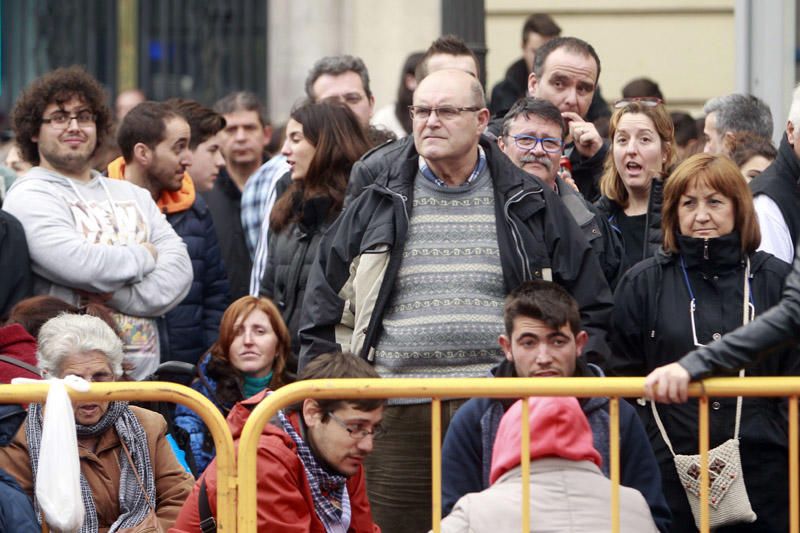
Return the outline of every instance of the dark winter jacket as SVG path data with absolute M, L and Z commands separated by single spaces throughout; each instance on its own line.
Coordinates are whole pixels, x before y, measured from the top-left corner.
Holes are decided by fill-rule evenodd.
M 177 360 L 195 364 L 217 339 L 222 315 L 230 302 L 229 285 L 223 264 L 211 214 L 204 200 L 199 195 L 189 209 L 167 215 L 167 219 L 186 244 L 192 263 L 194 277 L 189 293 L 177 307 L 167 313 L 160 331 L 162 361 Z
M 241 203 L 242 193 L 224 169 L 222 169 L 213 189 L 202 194 L 207 204 L 212 216 L 224 265 L 230 285 L 230 295 L 232 301 L 249 294 L 249 286 L 252 262 L 246 243 L 241 221 Z
M 659 179 L 652 179 L 645 224 L 646 234 L 643 240 L 644 246 L 640 260 L 645 259 L 654 255 L 663 243 L 661 228 L 661 210 L 663 202 L 663 181 Z M 618 219 L 623 210 L 621 206 L 603 195 L 595 204 L 595 207 L 606 216 L 612 229 L 617 232 L 623 247 L 622 253 L 623 263 L 622 269 L 623 273 L 635 264 L 628 264 L 626 258 L 627 254 L 624 248 L 625 239 L 618 225 Z
M 23 227 L 19 221 L 10 213 L 0 210 L 0 273 L 0 322 L 4 318 L 13 306 L 19 301 L 32 295 L 32 275 L 27 243 Z
M 41 531 L 31 500 L 12 476 L 0 468 L 0 531 L 19 533 L 37 533 Z
M 529 73 L 527 65 L 524 59 L 520 58 L 509 66 L 505 74 L 505 78 L 496 84 L 492 90 L 491 94 L 490 109 L 492 116 L 504 116 L 517 100 L 527 95 L 528 89 L 528 81 Z
M 636 265 L 623 276 L 615 295 L 613 344 L 614 350 L 609 362 L 609 373 L 624 376 L 644 376 L 659 366 L 674 362 L 695 347 L 690 309 L 690 286 L 696 303 L 694 316 L 697 342 L 706 344 L 741 325 L 743 318 L 744 262 L 741 255 L 738 232 L 714 239 L 679 238 L 681 255 L 661 253 Z M 787 472 L 788 464 L 786 412 L 783 399 L 744 398 L 743 403 L 740 437 L 742 464 L 746 488 L 758 520 L 741 531 L 786 531 L 788 522 Z M 673 512 L 673 531 L 686 531 L 694 525 L 688 503 L 675 471 L 672 457 L 654 421 L 650 407 L 637 405 L 662 470 L 665 494 Z M 778 303 L 788 265 L 769 254 L 757 252 L 750 256 L 752 304 L 757 315 Z M 697 400 L 691 400 L 683 405 L 658 405 L 658 410 L 676 454 L 698 454 Z M 710 421 L 710 446 L 714 447 L 734 436 L 736 398 L 711 398 Z M 800 371 L 800 359 L 795 351 L 786 350 L 748 368 L 747 375 L 762 376 L 797 375 Z M 681 257 L 685 265 L 688 285 L 681 264 Z
M 370 157 L 356 163 L 352 173 L 370 173 L 374 182 L 349 204 L 323 237 L 317 258 L 310 274 L 301 319 L 301 370 L 305 363 L 318 355 L 347 347 L 369 360 L 380 336 L 382 319 L 398 273 L 408 230 L 414 180 L 418 172 L 418 155 L 413 143 L 404 143 L 400 140 L 373 152 L 374 164 Z M 505 290 L 509 292 L 525 280 L 549 278 L 564 286 L 576 299 L 581 309 L 583 323 L 589 334 L 589 359 L 602 360 L 607 352 L 605 328 L 610 310 L 610 292 L 594 252 L 557 195 L 536 178 L 516 167 L 495 144 L 481 137 L 495 194 L 496 226 Z
M 613 228 L 605 215 L 570 186 L 557 177 L 556 182 L 559 196 L 576 222 L 582 230 L 584 235 L 594 250 L 598 258 L 606 279 L 613 291 L 619 278 L 623 272 L 624 261 L 623 246 L 620 236 Z
M 516 401 L 490 398 L 472 398 L 457 411 L 447 430 L 442 449 L 442 473 L 443 515 L 448 514 L 459 498 L 468 493 L 481 491 L 489 487 L 489 474 L 494 443 L 501 416 Z M 621 485 L 634 488 L 641 492 L 647 502 L 654 520 L 661 532 L 669 530 L 670 512 L 661 490 L 661 476 L 647 436 L 633 408 L 625 402 L 620 402 Z M 603 469 L 607 476 L 609 465 L 608 446 L 608 398 L 603 398 L 580 399 L 582 408 L 593 429 L 595 448 L 601 451 Z M 598 367 L 584 363 L 582 358 L 578 358 L 575 376 L 603 376 L 602 371 Z M 517 377 L 513 363 L 505 361 L 491 371 L 495 377 Z M 500 416 L 492 416 L 495 409 Z
M 285 227 L 279 233 L 270 235 L 268 260 L 262 280 L 260 294 L 272 300 L 281 312 L 291 336 L 291 355 L 285 364 L 291 378 L 296 376 L 300 349 L 298 333 L 301 313 L 309 272 L 314 261 L 323 233 L 335 216 L 331 216 L 329 207 L 331 202 L 328 197 L 317 197 L 306 201 L 302 207 L 302 219 Z M 302 200 L 298 197 L 296 209 L 301 210 L 300 204 Z
M 754 197 L 760 195 L 766 195 L 778 205 L 791 236 L 793 242 L 796 247 L 800 236 L 800 161 L 784 134 L 781 141 L 776 159 L 759 175 L 750 182 L 750 187 Z

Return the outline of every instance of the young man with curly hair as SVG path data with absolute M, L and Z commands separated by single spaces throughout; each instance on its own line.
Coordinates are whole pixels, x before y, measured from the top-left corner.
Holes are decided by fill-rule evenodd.
M 110 114 L 103 88 L 97 80 L 79 66 L 55 70 L 39 78 L 23 91 L 12 112 L 13 127 L 22 156 L 35 166 L 11 188 L 2 208 L 20 219 L 25 231 L 34 273 L 34 293 L 55 295 L 75 305 L 97 300 L 116 310 L 115 318 L 125 342 L 127 370 L 132 378 L 141 379 L 153 372 L 160 362 L 158 331 L 153 317 L 161 316 L 180 302 L 188 292 L 192 279 L 191 264 L 183 242 L 163 216 L 147 191 L 127 182 L 105 178 L 91 168 L 91 159 L 109 132 Z

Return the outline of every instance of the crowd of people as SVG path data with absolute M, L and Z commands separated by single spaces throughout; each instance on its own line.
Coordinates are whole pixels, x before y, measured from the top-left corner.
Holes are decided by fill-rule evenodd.
M 304 94 L 281 126 L 271 124 L 255 94 L 235 91 L 209 107 L 192 100 L 149 101 L 140 90 L 122 92 L 113 115 L 103 85 L 81 67 L 60 68 L 41 76 L 21 93 L 12 112 L 16 179 L 7 187 L 0 212 L 0 379 L 80 377 L 89 382 L 150 379 L 168 364 L 183 364 L 185 383 L 204 395 L 225 415 L 236 442 L 253 407 L 273 391 L 296 380 L 387 377 L 456 378 L 648 376 L 642 397 L 620 402 L 620 516 L 622 531 L 691 532 L 697 527 L 696 496 L 687 486 L 677 458 L 698 453 L 696 402 L 686 400 L 688 382 L 719 374 L 787 376 L 800 374 L 797 361 L 800 215 L 800 88 L 796 91 L 779 147 L 772 146 L 773 116 L 762 100 L 736 93 L 709 99 L 702 120 L 668 108 L 657 82 L 636 77 L 610 105 L 599 92 L 601 60 L 591 43 L 566 35 L 549 15 L 534 14 L 522 28 L 522 56 L 486 98 L 475 54 L 457 36 L 443 36 L 404 63 L 395 102 L 376 111 L 367 66 L 351 55 L 323 57 L 308 72 Z M 305 400 L 284 409 L 265 427 L 258 445 L 258 531 L 419 532 L 431 527 L 431 399 L 399 399 Z M 169 529 L 177 533 L 215 531 L 217 477 L 214 442 L 198 414 L 181 405 L 156 412 L 132 402 L 74 402 L 85 519 L 80 533 Z M 610 528 L 609 398 L 530 398 L 532 531 L 598 531 Z M 443 531 L 504 531 L 519 528 L 522 501 L 520 461 L 522 402 L 487 398 L 460 398 L 441 401 Z M 719 523 L 716 532 L 782 532 L 788 530 L 788 411 L 783 399 L 711 398 L 711 448 L 735 441 L 736 456 L 711 465 L 716 480 L 736 461 L 749 512 Z M 36 493 L 44 405 L 0 407 L 0 500 L 4 530 L 36 531 L 43 519 Z M 712 491 L 716 507 L 726 498 L 727 484 Z

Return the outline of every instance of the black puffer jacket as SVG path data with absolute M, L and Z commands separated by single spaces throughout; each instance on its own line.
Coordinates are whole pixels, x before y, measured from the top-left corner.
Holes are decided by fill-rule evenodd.
M 691 319 L 689 286 L 696 302 L 694 317 L 697 342 L 707 343 L 742 324 L 744 269 L 738 233 L 713 239 L 679 238 L 682 256 L 661 252 L 631 268 L 622 278 L 616 292 L 613 316 L 612 355 L 609 361 L 609 374 L 625 376 L 644 376 L 657 367 L 673 362 L 695 347 Z M 758 520 L 740 531 L 787 531 L 788 522 L 787 433 L 784 404 L 780 399 L 744 398 L 741 418 L 740 445 L 745 484 Z M 649 406 L 637 406 L 662 469 L 664 492 L 673 514 L 673 532 L 693 531 L 693 519 L 670 453 L 665 444 Z M 788 265 L 769 254 L 757 252 L 750 256 L 752 302 L 758 315 L 778 302 Z M 658 410 L 676 454 L 698 454 L 697 426 L 697 400 L 679 405 L 659 405 Z M 715 447 L 734 436 L 736 398 L 712 398 L 710 413 L 710 446 Z M 800 371 L 800 359 L 795 352 L 786 350 L 749 368 L 746 375 L 797 375 Z M 688 285 L 680 260 L 684 262 Z M 718 531 L 739 531 L 726 528 Z
M 418 155 L 413 143 L 400 140 L 380 148 L 355 164 L 350 181 L 360 174 L 359 183 L 372 183 L 362 190 L 357 186 L 348 192 L 358 193 L 323 237 L 317 258 L 310 274 L 301 321 L 301 366 L 321 353 L 340 350 L 350 336 L 354 340 L 349 346 L 366 359 L 380 336 L 382 318 L 398 273 L 407 234 L 414 179 L 418 172 Z M 548 276 L 566 288 L 580 305 L 583 324 L 590 336 L 586 351 L 591 361 L 602 362 L 607 354 L 606 331 L 611 302 L 609 290 L 596 255 L 560 199 L 536 178 L 516 167 L 495 144 L 482 136 L 479 143 L 484 148 L 495 194 L 496 226 L 505 289 L 508 293 L 524 281 Z M 368 281 L 362 276 L 368 266 L 374 270 Z
M 32 274 L 27 243 L 23 227 L 19 221 L 12 215 L 4 211 L 0 211 L 0 273 L 0 320 L 4 317 L 16 303 L 32 294 Z
M 658 251 L 662 244 L 661 215 L 664 181 L 660 179 L 652 179 L 645 224 L 646 234 L 643 239 L 644 245 L 640 259 L 642 260 L 651 257 Z M 622 272 L 627 271 L 634 264 L 628 264 L 626 260 L 627 254 L 624 248 L 625 239 L 617 222 L 619 217 L 623 210 L 622 206 L 607 197 L 603 196 L 593 205 L 606 216 L 612 230 L 616 231 L 623 246 L 622 254 L 623 260 Z
M 295 211 L 301 214 L 301 221 L 290 224 L 279 232 L 270 236 L 268 261 L 262 281 L 260 294 L 273 300 L 280 311 L 291 335 L 291 355 L 286 368 L 292 377 L 296 376 L 300 344 L 298 336 L 299 324 L 306 286 L 311 267 L 315 259 L 323 233 L 335 216 L 330 210 L 331 199 L 324 197 L 318 197 L 302 202 L 302 192 L 297 192 L 295 202 Z

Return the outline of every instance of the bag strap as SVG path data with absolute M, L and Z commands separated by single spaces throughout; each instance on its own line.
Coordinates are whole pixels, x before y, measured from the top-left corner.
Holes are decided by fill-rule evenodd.
M 26 370 L 35 374 L 40 377 L 42 377 L 42 371 L 38 368 L 34 366 L 24 362 L 10 355 L 0 354 L 0 361 L 13 365 Z
M 147 491 L 144 487 L 143 483 L 134 463 L 132 457 L 128 448 L 125 444 L 124 440 L 120 437 L 120 442 L 129 462 L 134 473 L 138 483 L 141 489 L 148 505 L 154 513 L 156 511 L 155 507 L 150 499 Z
M 216 521 L 211 512 L 209 503 L 205 478 L 203 477 L 200 482 L 200 486 L 198 498 L 198 510 L 200 521 L 199 526 L 202 533 L 216 533 L 217 529 Z
M 749 257 L 746 260 L 744 279 L 743 304 L 743 325 L 747 325 L 753 318 L 755 311 L 753 304 L 750 301 L 750 262 Z M 658 413 L 656 406 L 656 402 L 650 401 L 651 407 L 654 418 L 664 441 L 669 449 L 674 458 L 675 454 L 669 438 Z M 740 428 L 742 405 L 742 397 L 738 395 L 737 400 L 734 434 L 734 439 L 738 440 L 739 436 Z M 745 371 L 743 368 L 739 373 L 740 378 L 745 376 Z

